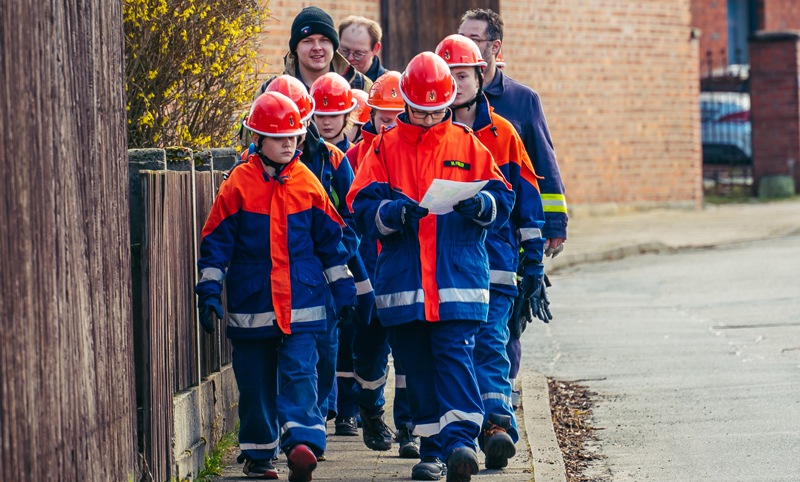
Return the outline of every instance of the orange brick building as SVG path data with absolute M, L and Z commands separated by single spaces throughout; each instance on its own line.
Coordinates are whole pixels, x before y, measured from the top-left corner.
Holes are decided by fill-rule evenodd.
M 699 67 L 698 42 L 692 35 L 692 0 L 640 0 L 635 2 L 566 0 L 330 0 L 306 1 L 270 0 L 272 18 L 260 52 L 267 62 L 267 73 L 282 71 L 282 58 L 287 50 L 291 23 L 297 11 L 314 4 L 328 11 L 336 22 L 353 13 L 380 21 L 386 34 L 384 62 L 388 68 L 403 70 L 409 44 L 420 50 L 434 48 L 439 39 L 457 30 L 461 13 L 476 6 L 498 9 L 506 24 L 503 48 L 507 74 L 535 89 L 540 94 L 555 145 L 572 215 L 592 210 L 625 210 L 660 206 L 693 208 L 702 205 L 702 170 L 699 107 Z

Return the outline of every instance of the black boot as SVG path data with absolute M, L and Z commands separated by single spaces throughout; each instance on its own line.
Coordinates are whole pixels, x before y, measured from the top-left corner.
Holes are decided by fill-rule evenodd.
M 507 466 L 509 458 L 514 457 L 516 450 L 513 440 L 507 432 L 511 427 L 511 417 L 492 413 L 486 420 L 481 434 L 483 446 L 483 450 L 485 454 L 485 465 L 487 469 L 499 469 Z
M 422 458 L 422 460 L 412 468 L 412 480 L 439 480 L 447 474 L 447 467 L 438 457 L 432 456 L 427 456 Z
M 470 448 L 462 446 L 453 450 L 449 456 L 447 462 L 447 482 L 469 482 L 472 475 L 478 473 L 478 460 L 476 452 Z
M 396 433 L 395 440 L 399 445 L 399 457 L 402 458 L 416 459 L 420 457 L 419 437 L 415 437 L 410 429 L 406 426 L 401 426 Z
M 358 436 L 357 421 L 355 415 L 353 417 L 336 417 L 335 422 L 335 435 L 344 436 Z
M 371 416 L 361 409 L 360 414 L 362 421 L 362 434 L 365 445 L 372 450 L 379 451 L 386 451 L 391 449 L 392 443 L 392 434 L 390 429 L 385 423 L 383 419 L 383 411 Z

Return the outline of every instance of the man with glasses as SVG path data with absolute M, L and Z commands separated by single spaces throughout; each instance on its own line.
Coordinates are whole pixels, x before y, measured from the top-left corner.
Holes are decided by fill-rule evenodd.
M 399 115 L 395 127 L 381 131 L 363 160 L 346 200 L 362 235 L 381 244 L 375 275 L 376 306 L 380 323 L 389 329 L 395 341 L 394 352 L 406 371 L 406 386 L 415 435 L 420 436 L 420 461 L 412 470 L 413 480 L 439 480 L 446 471 L 448 482 L 467 482 L 479 470 L 475 443 L 483 422 L 483 406 L 474 368 L 473 353 L 479 325 L 487 319 L 489 304 L 489 259 L 484 243 L 487 231 L 499 229 L 508 221 L 515 197 L 491 155 L 467 127 L 454 124 L 448 107 L 456 100 L 456 85 L 445 60 L 431 52 L 424 52 L 413 58 L 400 79 L 399 91 L 405 102 L 405 112 Z M 431 213 L 419 204 L 435 179 L 469 183 L 485 181 L 477 194 L 453 204 L 452 208 Z
M 544 252 L 545 256 L 556 256 L 563 248 L 563 244 L 567 237 L 567 225 L 568 219 L 565 192 L 549 130 L 538 94 L 530 88 L 506 75 L 497 67 L 496 58 L 502 47 L 504 23 L 500 15 L 489 9 L 473 9 L 463 15 L 459 33 L 473 40 L 478 46 L 487 65 L 484 70 L 484 93 L 496 113 L 509 121 L 518 132 L 537 174 L 544 177 L 539 183 L 545 219 L 542 235 L 545 239 Z M 512 329 L 512 336 L 507 348 L 511 364 L 510 382 L 514 387 L 520 366 L 521 352 L 518 324 L 512 319 L 509 324 Z M 519 392 L 515 390 L 512 395 L 514 406 L 519 404 Z M 522 302 L 527 300 L 517 299 Z
M 338 52 L 340 40 L 332 19 L 330 15 L 319 7 L 311 6 L 303 9 L 295 18 L 291 27 L 291 35 L 289 43 L 289 51 L 284 58 L 285 68 L 283 74 L 292 76 L 300 80 L 309 89 L 318 78 L 329 72 L 334 72 L 345 78 L 352 88 L 368 91 L 371 87 L 372 81 L 359 72 Z M 256 89 L 254 98 L 258 98 L 277 75 L 273 76 Z
M 340 40 L 339 53 L 353 66 L 373 82 L 383 75 L 386 71 L 377 55 L 381 46 L 382 30 L 378 22 L 359 16 L 349 16 L 341 22 L 338 29 Z

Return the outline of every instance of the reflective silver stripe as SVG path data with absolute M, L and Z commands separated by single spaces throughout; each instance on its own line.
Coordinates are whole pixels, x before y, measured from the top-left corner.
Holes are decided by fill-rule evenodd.
M 565 200 L 551 200 L 543 199 L 542 202 L 543 206 L 554 206 L 567 207 L 567 204 Z
M 509 378 L 509 382 L 511 386 L 513 392 L 514 389 L 515 391 L 516 385 L 516 379 L 514 378 Z
M 443 415 L 439 420 L 440 429 L 449 424 L 461 421 L 466 421 L 474 423 L 480 427 L 483 422 L 484 415 L 480 413 L 468 413 L 457 410 L 451 410 Z
M 486 221 L 481 221 L 477 219 L 474 220 L 476 223 L 482 226 L 487 226 L 495 221 L 497 213 L 496 201 L 493 195 L 487 192 L 482 192 L 487 195 L 491 201 L 492 207 L 492 213 L 490 219 Z
M 257 328 L 273 326 L 276 320 L 276 316 L 274 311 L 251 314 L 233 313 L 229 313 L 229 326 L 243 328 Z M 291 323 L 299 323 L 323 320 L 326 319 L 326 312 L 324 306 L 291 310 Z
M 353 372 L 341 372 L 337 371 L 336 373 L 336 377 L 341 378 L 355 378 L 355 373 Z
M 508 404 L 510 406 L 512 405 L 511 398 L 501 393 L 487 393 L 482 395 L 481 394 L 481 399 L 484 400 L 494 399 L 501 400 Z
M 451 423 L 462 421 L 466 421 L 474 423 L 475 425 L 482 426 L 484 416 L 480 413 L 468 413 L 456 410 L 452 410 L 444 414 L 440 419 L 438 423 L 433 423 L 416 425 L 413 432 L 415 436 L 429 437 L 438 434 L 443 427 Z
M 355 379 L 359 385 L 362 389 L 371 390 L 376 390 L 385 385 L 387 378 L 385 374 L 379 379 L 375 381 L 367 381 L 360 377 L 356 374 L 354 374 Z
M 494 270 L 490 270 L 490 283 L 504 285 L 517 286 L 517 273 L 510 271 Z
M 447 288 L 447 289 L 438 289 L 439 297 L 439 301 L 443 303 L 448 302 L 487 303 L 488 305 L 490 298 L 490 291 L 487 289 L 473 288 L 475 289 L 465 288 Z
M 415 425 L 413 432 L 414 436 L 426 437 L 430 437 L 438 434 L 440 430 L 439 423 L 432 423 L 428 424 L 423 424 Z
M 221 282 L 224 278 L 224 273 L 222 270 L 215 268 L 205 268 L 200 272 L 201 276 L 198 282 L 199 283 L 206 281 L 212 281 Z
M 291 313 L 292 318 L 290 322 L 295 323 L 312 322 L 326 319 L 326 310 L 324 306 L 315 307 L 292 310 Z
M 404 389 L 407 388 L 406 383 L 406 375 L 396 375 L 395 380 L 395 387 L 396 389 L 400 388 Z
M 273 326 L 276 320 L 276 316 L 274 312 L 266 312 L 264 313 L 249 314 L 233 313 L 229 313 L 228 326 L 243 328 L 257 328 Z
M 388 200 L 383 200 L 380 204 L 378 210 L 376 211 L 375 222 L 378 229 L 380 233 L 386 236 L 391 234 L 397 231 L 397 230 L 388 227 L 382 222 L 380 213 L 383 206 L 391 201 Z
M 324 270 L 324 274 L 327 280 L 328 284 L 333 283 L 341 279 L 350 278 L 353 276 L 349 269 L 346 265 L 337 265 Z
M 411 305 L 417 303 L 424 303 L 424 290 L 420 289 L 415 291 L 407 291 L 388 294 L 376 296 L 376 304 L 379 309 Z
M 311 426 L 306 426 L 299 423 L 290 421 L 283 425 L 281 429 L 282 433 L 284 433 L 293 428 L 302 428 L 312 430 L 318 430 L 326 432 L 325 425 L 320 424 Z
M 279 444 L 279 438 L 273 442 L 268 444 L 239 443 L 240 450 L 271 450 L 276 448 Z
M 527 241 L 528 240 L 542 238 L 542 233 L 540 229 L 536 228 L 521 228 L 517 230 L 517 238 L 519 242 Z
M 369 279 L 355 283 L 357 291 L 357 295 L 361 295 L 369 293 L 373 291 L 373 288 Z

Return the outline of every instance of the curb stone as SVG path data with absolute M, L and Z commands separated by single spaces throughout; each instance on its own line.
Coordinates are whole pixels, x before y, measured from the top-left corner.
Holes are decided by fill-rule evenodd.
M 567 482 L 565 465 L 561 449 L 557 441 L 553 425 L 550 409 L 548 381 L 543 375 L 533 371 L 529 371 L 521 377 L 523 414 L 526 433 L 532 458 L 534 475 L 533 480 L 537 482 Z

